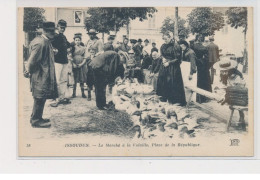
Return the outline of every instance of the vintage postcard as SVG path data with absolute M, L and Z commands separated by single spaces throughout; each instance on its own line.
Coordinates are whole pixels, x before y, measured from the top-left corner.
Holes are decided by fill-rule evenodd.
M 198 156 L 235 157 L 254 157 L 254 88 L 253 65 L 254 61 L 253 50 L 253 7 L 17 7 L 18 21 L 18 85 L 18 157 L 146 157 L 194 157 Z

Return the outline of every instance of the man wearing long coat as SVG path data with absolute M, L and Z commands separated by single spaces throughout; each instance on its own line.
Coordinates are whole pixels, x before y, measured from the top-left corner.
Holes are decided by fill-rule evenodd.
M 142 54 L 143 50 L 142 39 L 138 39 L 137 43 L 138 41 L 138 43 L 133 46 L 133 48 L 135 55 L 136 65 L 137 67 L 141 67 Z
M 50 39 L 54 37 L 55 24 L 52 22 L 45 22 L 43 25 L 43 34 L 40 36 L 35 38 L 31 43 L 29 49 L 29 56 L 27 69 L 31 76 L 30 83 L 31 81 L 31 87 L 32 95 L 34 99 L 34 103 L 31 118 L 31 123 L 32 127 L 44 128 L 52 126 L 51 125 L 48 119 L 43 119 L 42 117 L 45 103 L 47 99 L 53 99 L 58 97 L 58 93 L 56 79 L 55 75 L 54 58 L 54 53 L 52 45 Z
M 194 44 L 194 51 L 196 55 L 197 76 L 197 87 L 207 91 L 212 92 L 211 80 L 210 77 L 209 68 L 210 68 L 209 64 L 208 51 L 207 47 L 203 45 L 204 39 L 205 38 L 201 35 L 200 35 L 197 42 L 195 43 Z M 209 99 L 203 95 L 197 94 L 196 98 L 196 102 L 203 103 L 208 101 Z
M 207 47 L 208 49 L 208 56 L 209 60 L 210 72 L 211 82 L 213 85 L 215 71 L 213 67 L 214 64 L 218 61 L 219 61 L 219 48 L 214 42 L 214 37 L 210 36 L 212 37 L 209 37 L 210 43 Z

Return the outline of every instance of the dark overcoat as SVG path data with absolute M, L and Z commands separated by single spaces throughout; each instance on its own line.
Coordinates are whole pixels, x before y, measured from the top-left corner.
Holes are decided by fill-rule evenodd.
M 95 72 L 98 72 L 98 74 L 104 76 L 101 78 L 105 81 L 103 82 L 109 84 L 114 82 L 115 79 L 119 76 L 123 76 L 124 71 L 122 70 L 123 66 L 120 61 L 120 56 L 114 51 L 105 51 L 105 52 L 99 55 L 92 59 L 92 60 L 89 64 L 89 65 L 93 70 L 95 75 Z
M 196 74 L 196 58 L 197 60 L 195 52 L 191 49 L 190 48 L 186 48 L 183 53 L 183 61 L 191 62 L 190 63 L 190 75 L 194 74 L 195 72 Z
M 208 54 L 209 62 L 213 64 L 218 61 L 219 61 L 219 47 L 215 44 L 212 42 L 208 45 L 207 49 L 208 47 Z
M 137 67 L 141 67 L 141 60 L 143 57 L 142 56 L 143 46 L 138 44 L 135 44 L 133 48 L 133 50 L 135 54 L 136 65 Z
M 54 54 L 51 42 L 46 38 L 42 37 L 44 36 L 39 36 L 34 39 L 31 43 L 29 49 L 28 70 L 31 75 L 31 89 L 33 97 L 38 98 L 40 98 L 53 99 L 58 97 L 58 93 L 55 73 L 54 60 Z
M 208 56 L 208 49 L 201 43 L 199 42 L 194 44 L 194 51 L 196 55 L 197 75 L 197 87 L 207 91 L 212 92 L 211 82 L 210 77 L 209 68 L 210 68 Z M 200 103 L 206 102 L 209 99 L 204 96 L 197 94 L 197 96 L 196 101 Z

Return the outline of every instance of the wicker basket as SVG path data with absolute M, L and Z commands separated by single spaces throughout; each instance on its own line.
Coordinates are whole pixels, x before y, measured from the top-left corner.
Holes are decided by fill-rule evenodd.
M 226 102 L 230 105 L 243 106 L 247 106 L 248 104 L 248 89 L 244 87 L 236 86 L 229 86 L 231 87 L 227 87 L 226 92 Z

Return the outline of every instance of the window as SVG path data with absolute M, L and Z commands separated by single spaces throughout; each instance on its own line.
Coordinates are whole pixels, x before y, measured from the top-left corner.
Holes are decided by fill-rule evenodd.
M 148 27 L 151 28 L 155 28 L 155 15 L 152 16 L 154 17 L 149 17 L 148 22 Z
M 222 29 L 222 33 L 225 34 L 229 33 L 228 32 L 228 25 L 225 25 Z

